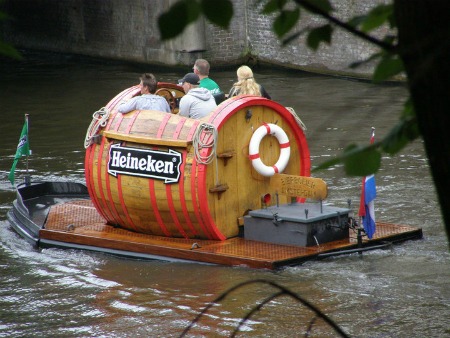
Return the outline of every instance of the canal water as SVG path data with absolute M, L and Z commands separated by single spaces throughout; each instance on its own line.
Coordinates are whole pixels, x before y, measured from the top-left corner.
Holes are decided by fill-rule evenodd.
M 394 157 L 384 156 L 376 178 L 378 195 L 375 204 L 376 218 L 382 221 L 421 227 L 425 237 L 421 240 L 409 241 L 388 249 L 324 259 L 276 271 L 254 270 L 243 267 L 228 267 L 190 263 L 132 260 L 101 254 L 72 250 L 49 249 L 39 250 L 22 240 L 9 226 L 5 216 L 16 194 L 7 178 L 26 113 L 30 115 L 29 132 L 32 155 L 27 163 L 33 179 L 84 181 L 84 138 L 93 113 L 102 107 L 120 91 L 137 83 L 141 72 L 153 72 L 160 81 L 175 82 L 190 70 L 190 65 L 179 71 L 88 59 L 64 55 L 42 55 L 27 53 L 25 62 L 3 61 L 0 66 L 0 106 L 2 116 L 0 160 L 0 337 L 177 337 L 208 303 L 242 282 L 255 281 L 230 293 L 208 311 L 188 333 L 190 337 L 229 337 L 249 312 L 279 290 L 264 281 L 282 286 L 316 306 L 352 337 L 450 337 L 450 254 L 437 200 L 422 141 L 418 140 Z M 313 167 L 335 156 L 351 143 L 364 144 L 369 142 L 371 127 L 376 127 L 376 138 L 382 138 L 396 122 L 407 93 L 402 85 L 375 85 L 371 83 L 313 75 L 295 71 L 256 69 L 254 75 L 276 101 L 294 108 L 306 126 Z M 314 324 L 309 337 L 337 337 L 336 333 L 292 297 L 281 296 L 266 304 L 241 325 L 237 337 L 303 337 L 313 319 Z M 329 188 L 327 203 L 346 208 L 348 198 L 353 201 L 352 208 L 357 211 L 361 178 L 346 177 L 340 166 L 312 174 L 324 179 Z M 235 80 L 235 72 L 212 70 L 211 75 L 227 92 Z M 17 181 L 23 181 L 26 161 L 19 161 L 16 174 Z

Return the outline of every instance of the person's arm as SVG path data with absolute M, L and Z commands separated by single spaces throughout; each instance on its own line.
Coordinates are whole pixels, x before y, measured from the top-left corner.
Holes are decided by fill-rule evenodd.
M 212 81 L 214 85 L 214 87 L 210 90 L 213 94 L 217 94 L 223 92 L 220 88 L 220 87 L 216 82 L 212 80 Z
M 136 109 L 136 98 L 133 98 L 129 100 L 129 101 L 121 103 L 118 108 L 118 112 L 122 113 L 124 114 Z
M 237 88 L 233 86 L 230 90 L 228 96 L 229 98 L 237 95 L 238 93 L 236 92 L 238 92 Z
M 267 92 L 261 84 L 260 87 L 261 96 L 267 98 L 267 99 L 271 99 L 271 97 Z
M 161 103 L 163 107 L 163 111 L 170 113 L 171 113 L 171 109 L 166 99 L 164 98 L 162 103 L 161 101 Z

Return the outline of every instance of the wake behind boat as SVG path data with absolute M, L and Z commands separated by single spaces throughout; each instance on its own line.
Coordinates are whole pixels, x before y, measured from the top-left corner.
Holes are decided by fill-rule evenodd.
M 354 218 L 350 207 L 339 208 L 323 203 L 328 195 L 325 181 L 310 176 L 310 154 L 301 121 L 293 111 L 273 101 L 253 96 L 239 96 L 223 101 L 207 118 L 196 120 L 177 115 L 177 102 L 184 93 L 180 86 L 160 82 L 158 93 L 168 100 L 174 114 L 144 110 L 121 114 L 116 111 L 120 102 L 136 95 L 140 89 L 133 87 L 121 92 L 96 114 L 86 136 L 85 185 L 67 182 L 26 182 L 18 187 L 16 200 L 8 214 L 9 221 L 17 232 L 40 247 L 78 248 L 140 258 L 194 261 L 235 266 L 272 269 L 334 254 L 357 252 L 390 245 L 395 242 L 422 237 L 422 229 L 378 222 L 375 234 L 369 240 Z

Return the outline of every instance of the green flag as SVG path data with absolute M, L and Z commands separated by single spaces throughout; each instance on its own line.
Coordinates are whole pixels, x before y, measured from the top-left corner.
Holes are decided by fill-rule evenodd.
M 26 119 L 22 130 L 14 159 L 14 161 L 10 172 L 8 176 L 9 179 L 12 185 L 14 186 L 15 171 L 18 160 L 24 155 L 28 156 L 30 153 L 29 147 L 28 132 L 28 120 Z

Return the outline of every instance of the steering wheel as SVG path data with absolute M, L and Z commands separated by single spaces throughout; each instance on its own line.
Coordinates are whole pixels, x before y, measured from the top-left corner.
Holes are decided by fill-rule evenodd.
M 160 88 L 162 89 L 158 89 L 155 93 L 155 95 L 158 95 L 164 97 L 167 101 L 170 107 L 171 111 L 171 113 L 176 114 L 176 113 L 175 109 L 177 108 L 176 105 L 176 100 L 171 91 L 165 88 Z

